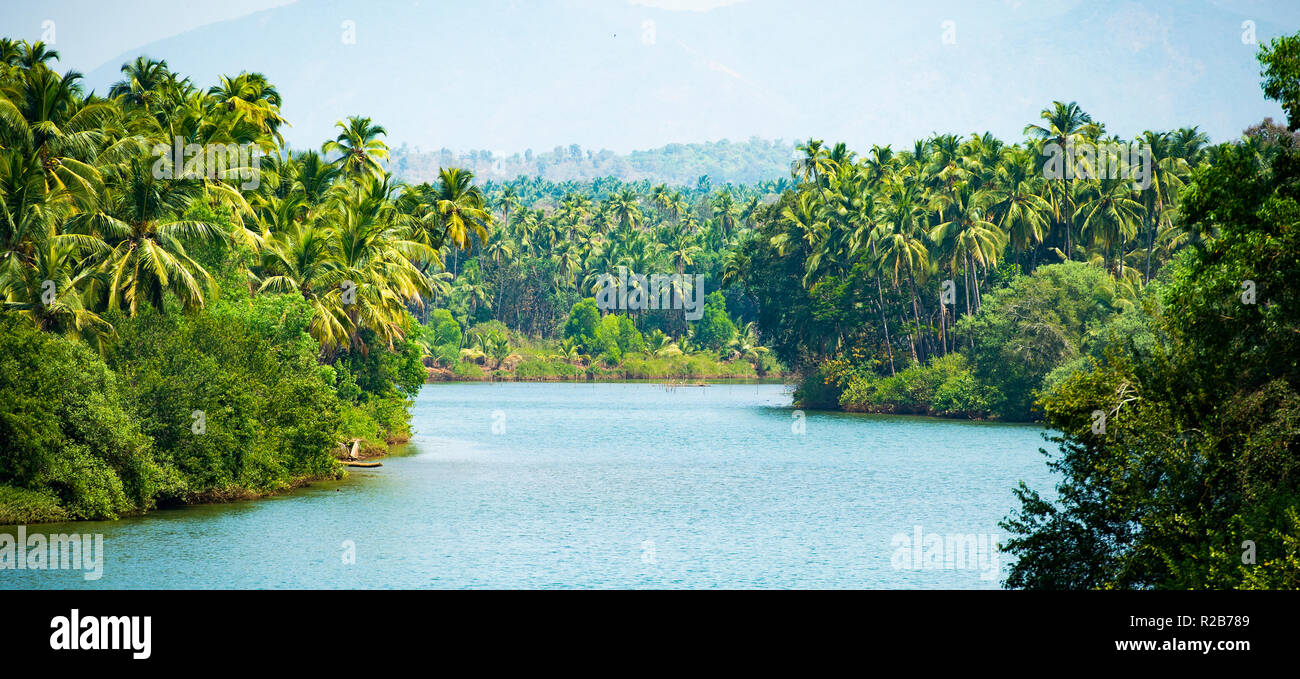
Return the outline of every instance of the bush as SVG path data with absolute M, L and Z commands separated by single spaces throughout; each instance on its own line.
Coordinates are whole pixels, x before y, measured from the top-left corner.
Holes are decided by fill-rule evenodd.
M 707 295 L 703 317 L 695 325 L 695 341 L 701 345 L 713 350 L 719 350 L 727 346 L 736 337 L 736 327 L 727 315 L 724 298 L 721 292 L 716 291 Z
M 893 376 L 879 377 L 868 371 L 859 372 L 850 378 L 839 397 L 839 404 L 846 410 L 980 418 L 987 417 L 991 411 L 991 405 L 999 396 L 996 390 L 980 382 L 967 366 L 965 357 L 959 354 L 934 358 L 927 365 L 911 365 Z
M 279 490 L 301 478 L 334 475 L 333 453 L 341 403 L 317 362 L 315 344 L 305 334 L 305 316 L 279 315 L 270 323 L 263 313 L 282 304 L 298 305 L 299 301 L 274 300 L 253 308 L 220 306 L 210 314 L 165 316 L 146 310 L 134 318 L 118 320 L 119 342 L 108 354 L 109 363 L 131 379 L 130 402 L 143 432 L 153 440 L 155 460 L 178 473 L 179 483 L 159 492 L 159 500 L 181 501 Z M 335 373 L 348 390 L 355 392 L 349 370 L 335 368 Z M 361 376 L 369 382 L 379 378 L 373 372 Z
M 60 504 L 59 498 L 50 490 L 29 490 L 10 486 L 0 485 L 0 525 L 5 525 L 63 521 L 69 519 L 69 513 Z
M 564 327 L 564 337 L 577 341 L 585 353 L 594 353 L 591 348 L 591 343 L 595 336 L 597 327 L 601 321 L 601 315 L 594 298 L 587 298 L 573 305 Z
M 466 360 L 462 360 L 455 364 L 452 370 L 455 377 L 462 379 L 481 379 L 485 376 L 482 368 L 475 362 Z
M 155 492 L 169 484 L 170 475 L 156 465 L 150 454 L 150 441 L 133 419 L 128 390 L 98 356 L 77 342 L 40 332 L 15 316 L 0 317 L 0 440 L 6 448 L 0 456 L 0 485 L 11 487 L 0 499 L 0 513 L 32 520 L 47 520 L 40 517 L 104 519 L 149 508 Z

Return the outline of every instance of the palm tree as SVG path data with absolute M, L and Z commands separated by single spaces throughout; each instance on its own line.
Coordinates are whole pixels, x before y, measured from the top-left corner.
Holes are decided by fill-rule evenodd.
M 171 292 L 186 310 L 203 306 L 206 293 L 215 292 L 215 281 L 207 271 L 187 254 L 183 240 L 201 244 L 231 242 L 231 234 L 206 221 L 180 218 L 191 204 L 208 199 L 200 180 L 156 180 L 147 163 L 137 158 L 126 163 L 118 170 L 116 186 L 108 187 L 100 194 L 98 210 L 70 220 L 70 230 L 76 232 L 86 226 L 109 246 L 98 268 L 106 276 L 108 309 L 125 308 L 130 315 L 135 315 L 143 303 L 163 312 L 165 305 L 165 292 Z
M 312 208 L 319 205 L 325 200 L 329 187 L 335 183 L 341 173 L 338 165 L 326 162 L 319 153 L 312 151 L 307 151 L 293 158 L 296 169 L 296 179 L 292 188 L 301 194 L 307 206 L 309 216 Z
M 510 350 L 508 339 L 506 336 L 498 332 L 492 332 L 487 339 L 487 350 L 484 352 L 496 360 L 495 368 L 499 369 L 504 360 L 509 356 Z
M 1140 193 L 1143 208 L 1146 244 L 1146 254 L 1143 273 L 1143 284 L 1150 281 L 1152 254 L 1157 234 L 1172 222 L 1173 210 L 1177 195 L 1184 185 L 1182 179 L 1189 171 L 1188 162 L 1178 153 L 1189 152 L 1187 147 L 1197 147 L 1197 136 L 1176 137 L 1171 133 L 1160 133 L 1145 131 L 1140 138 L 1144 150 L 1150 154 L 1152 164 L 1148 170 L 1150 185 Z
M 821 178 L 834 170 L 835 164 L 824 147 L 824 141 L 811 138 L 806 142 L 797 146 L 796 151 L 804 155 L 800 158 L 796 159 L 792 165 L 792 172 L 806 182 L 810 182 L 819 187 L 821 186 Z
M 696 256 L 701 250 L 700 246 L 693 243 L 685 234 L 679 233 L 673 240 L 668 249 L 668 254 L 677 273 L 684 273 L 686 268 L 692 264 Z
M 325 347 L 339 347 L 347 344 L 355 326 L 343 307 L 341 294 L 335 295 L 345 277 L 331 241 L 334 235 L 327 226 L 304 222 L 272 235 L 260 253 L 260 266 L 254 276 L 259 292 L 297 292 L 312 305 L 313 316 L 309 326 L 309 333 Z
M 62 77 L 42 66 L 27 71 L 19 78 L 0 84 L 0 147 L 19 150 L 26 155 L 38 157 L 44 174 L 47 190 L 74 187 L 93 189 L 103 181 L 93 164 L 97 155 L 109 144 L 103 128 L 116 114 L 113 104 L 104 101 L 87 103 L 81 98 L 80 74 L 72 71 Z
M 1063 151 L 1099 134 L 1100 128 L 1074 101 L 1067 104 L 1054 100 L 1052 108 L 1043 110 L 1040 117 L 1046 122 L 1042 125 L 1029 124 L 1023 132 L 1046 143 L 1053 143 Z M 1071 225 L 1074 217 L 1069 186 L 1070 180 L 1064 176 L 1053 179 L 1050 183 L 1054 188 L 1049 194 L 1055 221 L 1064 230 L 1065 248 L 1065 259 L 1072 259 L 1072 248 Z
M 1118 260 L 1120 277 L 1124 274 L 1122 254 L 1123 246 L 1136 236 L 1138 227 L 1143 220 L 1144 210 L 1141 204 L 1132 198 L 1131 181 L 1126 179 L 1104 179 L 1094 180 L 1090 198 L 1080 207 L 1081 235 L 1089 240 L 1090 244 L 1101 249 L 1108 268 Z
M 455 279 L 453 294 L 457 295 L 462 301 L 468 305 L 468 314 L 470 318 L 474 317 L 478 307 L 481 304 L 489 309 L 491 294 L 487 285 L 480 279 L 477 268 L 468 268 L 465 274 Z
M 172 77 L 165 61 L 154 60 L 144 56 L 140 56 L 121 67 L 122 79 L 114 83 L 109 90 L 109 98 L 121 97 L 132 105 L 150 111 L 166 94 L 166 86 Z
M 460 250 L 469 251 L 475 244 L 485 242 L 488 236 L 487 229 L 492 217 L 485 207 L 485 199 L 480 189 L 473 185 L 473 173 L 457 168 L 442 168 L 440 172 L 440 178 L 433 204 L 443 231 L 434 243 L 436 248 L 448 243 L 455 247 L 453 258 L 453 272 L 458 274 L 458 254 Z
M 729 348 L 734 351 L 739 359 L 758 364 L 762 356 L 770 351 L 765 347 L 760 346 L 760 342 L 756 322 L 749 322 L 744 325 L 729 344 Z
M 350 116 L 345 121 L 337 121 L 334 126 L 341 130 L 335 140 L 325 142 L 322 146 L 322 153 L 328 154 L 338 152 L 340 156 L 335 162 L 346 176 L 357 176 L 367 174 L 375 176 L 382 176 L 384 171 L 380 161 L 389 158 L 389 147 L 377 137 L 388 134 L 383 126 L 372 124 L 370 117 Z
M 286 121 L 279 115 L 279 108 L 282 102 L 281 96 L 262 74 L 245 72 L 233 77 L 221 76 L 219 84 L 210 88 L 208 93 L 215 103 L 233 117 L 234 124 L 245 123 L 274 139 L 277 143 L 282 144 L 283 139 L 278 130 Z
M 639 199 L 632 189 L 625 189 L 612 199 L 611 208 L 621 228 L 628 229 L 633 228 L 641 220 L 642 216 L 638 203 Z
M 941 196 L 940 203 L 946 205 L 950 219 L 933 227 L 929 234 L 930 239 L 938 245 L 940 251 L 949 255 L 951 270 L 955 271 L 956 264 L 960 262 L 965 282 L 967 315 L 972 314 L 970 290 L 975 289 L 976 311 L 979 305 L 979 287 L 977 267 L 987 268 L 996 264 L 998 256 L 1004 246 L 1002 232 L 997 226 L 985 218 L 980 202 L 988 197 L 976 191 L 967 183 L 962 183 L 950 194 Z
M 499 265 L 503 260 L 512 258 L 515 254 L 515 250 L 508 237 L 502 232 L 498 231 L 492 236 L 484 250 L 484 254 L 494 263 Z
M 900 275 L 905 273 L 909 285 L 915 330 L 909 337 L 913 361 L 919 364 L 922 357 L 917 348 L 918 336 L 924 352 L 924 337 L 920 332 L 921 325 L 917 284 L 918 277 L 923 280 L 929 268 L 930 260 L 929 251 L 920 236 L 928 214 L 920 203 L 916 186 L 908 186 L 894 196 L 882 221 L 886 231 L 879 240 L 879 265 L 882 270 L 890 272 L 895 286 L 899 283 Z
M 1041 174 L 1034 169 L 1032 156 L 1027 152 L 1015 149 L 1006 154 L 997 169 L 993 188 L 989 190 L 988 216 L 1008 237 L 1013 253 L 1027 252 L 1043 241 L 1048 226 L 1047 219 L 1052 209 L 1050 204 L 1039 195 L 1044 182 Z
M 51 228 L 44 239 L 33 248 L 30 266 L 10 266 L 7 275 L 0 275 L 0 308 L 23 313 L 37 328 L 69 337 L 98 342 L 114 330 L 109 323 L 87 306 L 85 299 L 86 283 L 96 274 L 92 268 L 78 266 L 83 255 L 103 254 L 102 243 L 87 251 L 83 240 L 71 235 L 59 235 Z
M 741 209 L 729 191 L 721 190 L 715 196 L 712 202 L 712 207 L 721 227 L 723 236 L 729 235 L 734 229 L 737 221 L 741 214 Z
M 510 223 L 510 212 L 521 205 L 517 189 L 511 185 L 504 187 L 500 198 L 498 204 L 502 211 L 502 223 L 508 227 Z

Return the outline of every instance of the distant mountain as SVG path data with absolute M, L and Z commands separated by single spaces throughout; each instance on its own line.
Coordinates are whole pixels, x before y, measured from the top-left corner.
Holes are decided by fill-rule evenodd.
M 1300 27 L 1300 4 L 1220 6 L 1219 2 L 1064 0 L 1060 2 L 896 2 L 751 0 L 703 12 L 675 12 L 610 0 L 506 0 L 354 3 L 341 0 L 306 0 L 187 32 L 128 52 L 88 74 L 86 82 L 102 91 L 117 78 L 119 65 L 143 52 L 204 84 L 245 69 L 264 72 L 284 96 L 288 140 L 297 147 L 315 147 L 333 135 L 333 122 L 353 113 L 369 116 L 389 129 L 389 144 L 506 153 L 572 144 L 624 153 L 676 143 L 749 138 L 842 140 L 861 150 L 873 143 L 903 145 L 934 132 L 990 132 L 1014 141 L 1053 99 L 1074 100 L 1115 133 L 1129 138 L 1141 131 L 1197 124 L 1218 142 L 1269 115 L 1281 119 L 1281 109 L 1261 96 L 1254 45 L 1242 43 L 1247 20 L 1259 41 Z
M 575 144 L 540 153 L 529 150 L 506 157 L 497 157 L 490 151 L 474 151 L 459 155 L 446 148 L 435 152 L 421 152 L 404 144 L 393 151 L 388 167 L 400 178 L 411 183 L 435 181 L 440 167 L 460 167 L 472 170 L 479 180 L 511 180 L 521 175 L 536 176 L 555 182 L 613 177 L 628 181 L 644 179 L 680 186 L 695 186 L 700 176 L 707 176 L 712 184 L 750 184 L 789 176 L 796 145 L 778 140 L 774 142 L 754 138 L 744 142 L 735 143 L 728 141 L 669 145 L 655 149 L 619 154 L 609 150 L 585 150 Z

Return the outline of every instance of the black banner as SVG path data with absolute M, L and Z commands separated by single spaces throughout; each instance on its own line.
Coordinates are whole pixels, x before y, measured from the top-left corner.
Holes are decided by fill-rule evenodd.
M 715 662 L 759 663 L 772 656 L 812 660 L 857 656 L 869 668 L 890 657 L 918 669 L 1007 667 L 1023 661 L 1066 662 L 1069 667 L 1228 666 L 1294 657 L 1297 593 L 1287 592 L 566 592 L 348 591 L 4 591 L 0 639 L 7 657 L 29 657 L 51 665 L 120 665 L 184 670 L 206 666 L 203 658 L 257 657 L 252 667 L 331 668 L 383 658 L 385 663 L 436 656 L 496 664 L 508 658 L 593 661 L 595 652 L 626 651 L 632 663 L 673 668 L 663 653 L 698 652 Z

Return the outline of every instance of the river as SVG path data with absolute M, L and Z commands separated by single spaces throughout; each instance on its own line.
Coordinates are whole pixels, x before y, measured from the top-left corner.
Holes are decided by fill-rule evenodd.
M 674 388 L 652 383 L 472 383 L 424 385 L 412 409 L 415 437 L 376 469 L 353 469 L 350 478 L 255 501 L 154 511 L 146 516 L 115 521 L 29 526 L 27 532 L 103 534 L 102 576 L 92 580 L 73 570 L 0 570 L 2 588 L 996 588 L 1005 574 L 1008 559 L 987 547 L 1007 537 L 996 523 L 1017 505 L 1012 492 L 1019 480 L 1049 492 L 1053 478 L 1037 449 L 1046 445 L 1041 427 L 909 417 L 794 411 L 787 388 L 777 384 L 717 384 Z

